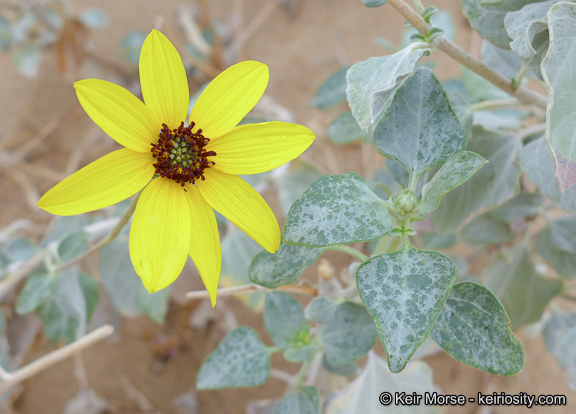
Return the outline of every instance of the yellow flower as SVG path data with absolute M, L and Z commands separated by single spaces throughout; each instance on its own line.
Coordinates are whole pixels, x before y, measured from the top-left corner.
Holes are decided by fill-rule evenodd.
M 124 88 L 103 80 L 87 79 L 74 84 L 80 103 L 91 119 L 124 148 L 108 154 L 81 169 L 52 188 L 39 200 L 38 206 L 51 213 L 59 215 L 73 215 L 95 210 L 117 203 L 144 189 L 137 203 L 130 234 L 129 249 L 133 266 L 150 293 L 166 288 L 180 275 L 189 254 L 197 267 L 214 307 L 222 261 L 219 235 L 213 208 L 224 215 L 268 251 L 273 254 L 280 245 L 280 230 L 276 218 L 262 197 L 237 175 L 261 173 L 275 168 L 297 157 L 311 145 L 316 135 L 301 125 L 279 122 L 237 125 L 254 106 L 263 94 L 269 78 L 267 65 L 254 61 L 245 61 L 228 68 L 211 82 L 200 96 L 191 113 L 189 127 L 184 125 L 189 104 L 189 91 L 184 66 L 175 48 L 162 33 L 153 29 L 143 44 L 139 64 L 140 77 L 144 103 Z

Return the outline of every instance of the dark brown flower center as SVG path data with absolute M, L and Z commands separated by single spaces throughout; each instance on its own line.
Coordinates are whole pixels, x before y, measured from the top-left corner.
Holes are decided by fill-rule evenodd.
M 152 143 L 152 155 L 156 161 L 153 165 L 156 169 L 156 175 L 174 180 L 183 187 L 187 182 L 192 184 L 199 179 L 204 180 L 203 172 L 207 168 L 211 167 L 215 162 L 207 160 L 207 157 L 216 155 L 215 151 L 206 151 L 204 148 L 210 140 L 202 135 L 202 129 L 199 129 L 195 132 L 192 131 L 195 125 L 194 121 L 186 128 L 183 123 L 176 129 L 170 130 L 166 124 L 162 124 L 157 145 Z

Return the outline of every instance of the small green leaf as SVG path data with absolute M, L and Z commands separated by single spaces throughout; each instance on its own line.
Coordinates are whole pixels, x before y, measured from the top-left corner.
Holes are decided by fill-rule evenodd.
M 517 374 L 522 369 L 524 361 L 524 353 L 521 343 L 514 338 L 510 328 L 510 321 L 503 307 L 493 294 L 486 287 L 470 282 L 462 282 L 454 286 L 432 331 L 432 337 L 447 353 L 460 362 L 493 374 L 508 376 Z
M 520 326 L 538 321 L 541 317 L 545 308 L 551 300 L 563 291 L 563 283 L 558 280 L 546 278 L 537 273 L 529 251 L 525 243 L 521 243 L 512 250 L 508 256 L 496 255 L 490 264 L 484 268 L 483 273 L 486 287 L 490 289 L 503 304 L 512 322 L 512 330 L 516 330 Z
M 519 162 L 522 169 L 529 179 L 538 189 L 541 193 L 555 202 L 558 206 L 564 210 L 572 213 L 576 213 L 576 188 L 570 187 L 560 194 L 554 171 L 554 163 L 545 138 L 541 137 L 530 142 L 522 148 L 519 154 Z
M 310 344 L 299 348 L 293 348 L 287 349 L 284 353 L 284 358 L 288 361 L 294 362 L 298 362 L 302 363 L 311 360 L 315 356 L 318 351 L 317 344 Z
M 431 70 L 425 67 L 421 67 L 411 74 L 398 89 L 392 101 L 375 130 L 374 135 L 374 142 L 379 152 L 400 162 L 414 177 L 429 169 L 444 162 L 454 155 L 463 151 L 466 146 L 466 136 L 461 124 L 452 109 L 448 98 L 442 86 Z
M 370 142 L 372 140 L 371 135 L 361 130 L 358 124 L 354 118 L 351 112 L 345 112 L 333 120 L 326 129 L 326 135 L 330 140 L 336 144 L 344 145 L 359 140 L 366 142 Z
M 65 263 L 74 259 L 84 253 L 88 247 L 88 233 L 84 231 L 79 231 L 79 232 L 72 234 L 64 239 L 60 244 L 58 248 L 58 254 L 61 260 L 61 261 Z
M 319 336 L 321 342 L 324 347 L 326 357 L 329 363 L 336 366 L 342 365 L 357 360 L 367 353 L 373 346 L 378 337 L 374 323 L 362 305 L 350 302 L 343 302 L 336 309 L 334 318 L 332 322 L 323 326 Z
M 549 225 L 543 231 L 539 233 L 537 240 L 537 249 L 542 258 L 549 262 L 561 277 L 568 279 L 574 279 L 576 275 L 576 216 L 567 216 L 556 219 L 549 220 Z
M 310 328 L 305 318 L 303 309 L 299 302 L 289 294 L 277 291 L 268 292 L 265 302 L 264 313 L 264 321 L 266 329 L 275 344 L 282 349 L 305 346 L 310 340 Z
M 262 384 L 268 379 L 270 371 L 270 351 L 260 340 L 255 330 L 245 325 L 232 331 L 223 339 L 214 352 L 209 355 L 200 368 L 197 379 L 197 389 L 201 390 L 237 387 L 250 387 Z
M 429 213 L 437 208 L 445 194 L 466 181 L 487 162 L 484 158 L 477 154 L 468 151 L 464 151 L 449 158 L 436 174 L 433 177 L 422 189 L 422 201 L 419 208 L 421 213 Z
M 441 253 L 429 251 L 422 251 L 409 246 L 399 251 L 374 257 L 360 265 L 356 274 L 358 290 L 362 300 L 376 324 L 377 330 L 387 355 L 391 372 L 399 372 L 403 370 L 412 355 L 429 335 L 455 280 L 457 271 L 453 261 Z
M 346 73 L 350 66 L 344 66 L 335 72 L 320 86 L 311 102 L 312 106 L 322 109 L 328 109 L 345 101 L 346 99 Z
M 296 391 L 293 391 L 285 397 L 274 407 L 273 414 L 321 414 L 321 402 L 319 392 L 317 388 L 313 386 L 305 386 Z
M 307 268 L 316 262 L 325 249 L 294 246 L 285 243 L 281 243 L 280 247 L 275 254 L 271 254 L 266 251 L 262 251 L 255 256 L 248 271 L 250 281 L 259 285 L 272 289 L 296 282 Z
M 84 297 L 86 305 L 86 318 L 88 322 L 90 320 L 93 313 L 96 309 L 100 300 L 99 284 L 97 280 L 90 275 L 81 271 L 78 275 L 78 281 L 82 290 Z
M 305 317 L 310 321 L 320 324 L 327 324 L 333 321 L 337 306 L 336 302 L 332 300 L 325 297 L 320 296 L 315 298 L 305 307 Z
M 390 96 L 394 90 L 413 70 L 419 59 L 430 54 L 430 48 L 419 48 L 419 44 L 412 44 L 392 55 L 381 57 L 373 57 L 363 61 L 355 63 L 348 71 L 346 75 L 347 86 L 346 91 L 348 102 L 354 117 L 363 131 L 368 132 L 373 124 L 384 109 Z
M 330 372 L 334 373 L 341 376 L 348 377 L 355 375 L 358 371 L 358 366 L 356 362 L 350 362 L 342 365 L 336 366 L 332 365 L 327 359 L 324 353 L 322 359 L 322 364 L 323 368 Z
M 350 172 L 342 175 L 326 175 L 316 180 L 305 193 L 294 202 L 287 216 L 284 228 L 284 239 L 287 243 L 300 246 L 319 247 L 375 240 L 388 233 L 392 228 L 392 220 L 383 200 L 373 193 L 361 177 L 355 173 Z
M 37 250 L 36 246 L 27 238 L 15 238 L 10 244 L 7 249 L 7 253 L 9 257 L 12 261 L 26 261 L 32 258 L 36 254 Z
M 516 161 L 519 148 L 518 140 L 481 129 L 473 128 L 473 136 L 468 145 L 468 150 L 477 153 L 489 162 L 463 184 L 447 194 L 437 209 L 430 214 L 437 232 L 455 232 L 470 215 L 480 209 L 502 203 L 518 192 L 520 171 Z
M 16 302 L 16 313 L 21 314 L 19 315 L 30 313 L 39 307 L 52 293 L 55 287 L 55 281 L 53 276 L 46 274 L 36 274 L 28 278 L 25 285 Z
M 87 321 L 87 309 L 86 302 L 82 288 L 79 281 L 79 274 L 73 269 L 69 268 L 62 273 L 56 276 L 55 286 L 50 296 L 47 297 L 38 309 L 38 315 L 43 322 L 45 335 L 51 342 L 56 343 L 62 340 L 66 343 L 71 343 L 85 334 Z
M 365 6 L 370 8 L 374 8 L 379 7 L 385 4 L 386 4 L 386 0 L 362 0 Z
M 548 13 L 548 22 L 550 41 L 548 51 L 541 64 L 542 75 L 548 90 L 548 100 L 546 122 L 546 137 L 553 156 L 557 180 L 561 192 L 576 184 L 576 146 L 574 146 L 574 132 L 576 128 L 576 117 L 566 115 L 576 113 L 576 85 L 573 81 L 576 77 L 576 67 L 573 63 L 576 59 L 576 33 L 574 29 L 576 22 L 576 3 L 561 2 L 552 6 Z

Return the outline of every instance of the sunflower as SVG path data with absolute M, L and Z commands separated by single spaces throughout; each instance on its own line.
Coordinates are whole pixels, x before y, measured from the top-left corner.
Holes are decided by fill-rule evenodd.
M 307 127 L 278 121 L 236 126 L 254 106 L 264 93 L 269 77 L 267 65 L 254 61 L 245 61 L 232 66 L 215 78 L 201 94 L 192 110 L 189 122 L 185 124 L 189 103 L 189 92 L 185 70 L 179 54 L 167 38 L 155 29 L 147 36 L 141 51 L 139 69 L 144 103 L 124 88 L 106 81 L 94 79 L 82 80 L 74 84 L 79 101 L 88 115 L 102 130 L 123 147 L 100 158 L 68 177 L 48 191 L 38 202 L 39 207 L 53 214 L 66 216 L 84 213 L 112 205 L 142 191 L 135 210 L 129 238 L 130 257 L 135 270 L 150 294 L 167 287 L 179 276 L 189 255 L 195 263 L 214 307 L 222 262 L 220 242 L 214 209 L 225 216 L 270 253 L 276 252 L 280 244 L 280 229 L 274 214 L 261 196 L 238 175 L 259 173 L 271 170 L 297 157 L 311 145 L 315 136 Z

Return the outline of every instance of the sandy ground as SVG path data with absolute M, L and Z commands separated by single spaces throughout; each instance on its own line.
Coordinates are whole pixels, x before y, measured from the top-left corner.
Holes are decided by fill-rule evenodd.
M 7 57 L 0 55 L 0 123 L 2 148 L 12 150 L 31 140 L 37 140 L 26 157 L 27 164 L 0 175 L 1 210 L 0 227 L 20 218 L 29 218 L 41 232 L 51 217 L 33 206 L 41 194 L 69 173 L 116 148 L 114 143 L 92 124 L 77 102 L 72 86 L 73 80 L 96 76 L 120 83 L 130 67 L 118 60 L 120 39 L 130 30 L 150 31 L 161 15 L 165 21 L 164 31 L 176 44 L 184 38 L 175 20 L 176 7 L 185 1 L 115 0 L 90 1 L 80 0 L 75 2 L 78 13 L 89 7 L 100 7 L 111 17 L 108 27 L 90 32 L 91 57 L 76 75 L 65 77 L 58 73 L 54 51 L 47 52 L 38 78 L 30 80 L 20 77 Z M 247 42 L 242 57 L 262 61 L 270 67 L 270 80 L 267 93 L 292 113 L 296 122 L 306 125 L 317 133 L 318 139 L 304 157 L 326 173 L 342 173 L 352 170 L 368 175 L 376 164 L 368 146 L 351 145 L 344 148 L 331 145 L 324 135 L 325 127 L 345 106 L 325 112 L 310 108 L 309 102 L 320 83 L 339 66 L 390 52 L 371 42 L 375 36 L 387 38 L 398 44 L 404 21 L 389 8 L 368 9 L 358 0 L 301 0 L 290 2 L 291 7 L 276 7 Z M 178 413 L 173 400 L 183 392 L 194 396 L 195 376 L 202 361 L 224 335 L 223 331 L 210 326 L 204 332 L 188 329 L 188 318 L 196 304 L 185 306 L 173 304 L 166 327 L 158 326 L 143 317 L 124 321 L 119 335 L 84 352 L 83 357 L 87 383 L 113 405 L 111 412 L 138 413 L 148 404 L 163 413 Z M 567 407 L 535 408 L 530 412 L 576 412 L 576 394 L 569 391 L 562 373 L 545 349 L 541 338 L 520 334 L 526 353 L 525 369 L 513 378 L 494 377 L 455 362 L 443 353 L 427 358 L 434 371 L 435 383 L 446 393 L 474 396 L 478 391 L 539 394 L 567 394 L 569 403 Z M 48 370 L 28 381 L 15 402 L 15 408 L 21 414 L 46 414 L 61 413 L 65 405 L 79 390 L 74 361 L 70 360 Z M 284 387 L 282 381 L 273 379 L 261 387 L 197 393 L 201 413 L 243 413 L 249 400 L 281 397 Z M 458 45 L 475 53 L 480 42 L 471 36 L 466 20 L 459 13 L 458 4 L 452 0 L 434 1 L 441 10 L 453 11 Z M 234 298 L 221 298 L 218 302 L 234 310 L 239 323 L 248 324 L 263 332 L 261 317 L 246 310 Z M 266 0 L 244 0 L 233 3 L 241 4 L 245 29 L 265 5 Z M 458 74 L 458 67 L 436 51 L 432 57 L 439 62 L 436 72 L 442 80 Z M 210 0 L 212 13 L 227 22 L 233 9 L 231 0 Z M 489 407 L 481 410 L 475 405 L 466 405 L 446 412 L 525 412 L 523 408 Z M 26 359 L 31 360 L 54 348 L 39 337 Z M 274 365 L 293 372 L 297 366 L 272 359 Z M 340 256 L 331 254 L 328 258 L 339 268 L 347 264 Z M 276 206 L 275 194 L 268 193 L 266 198 Z M 184 291 L 190 287 L 184 283 L 177 288 Z M 142 396 L 134 396 L 133 389 L 138 389 Z M 121 72 L 114 70 L 114 65 L 120 65 Z

